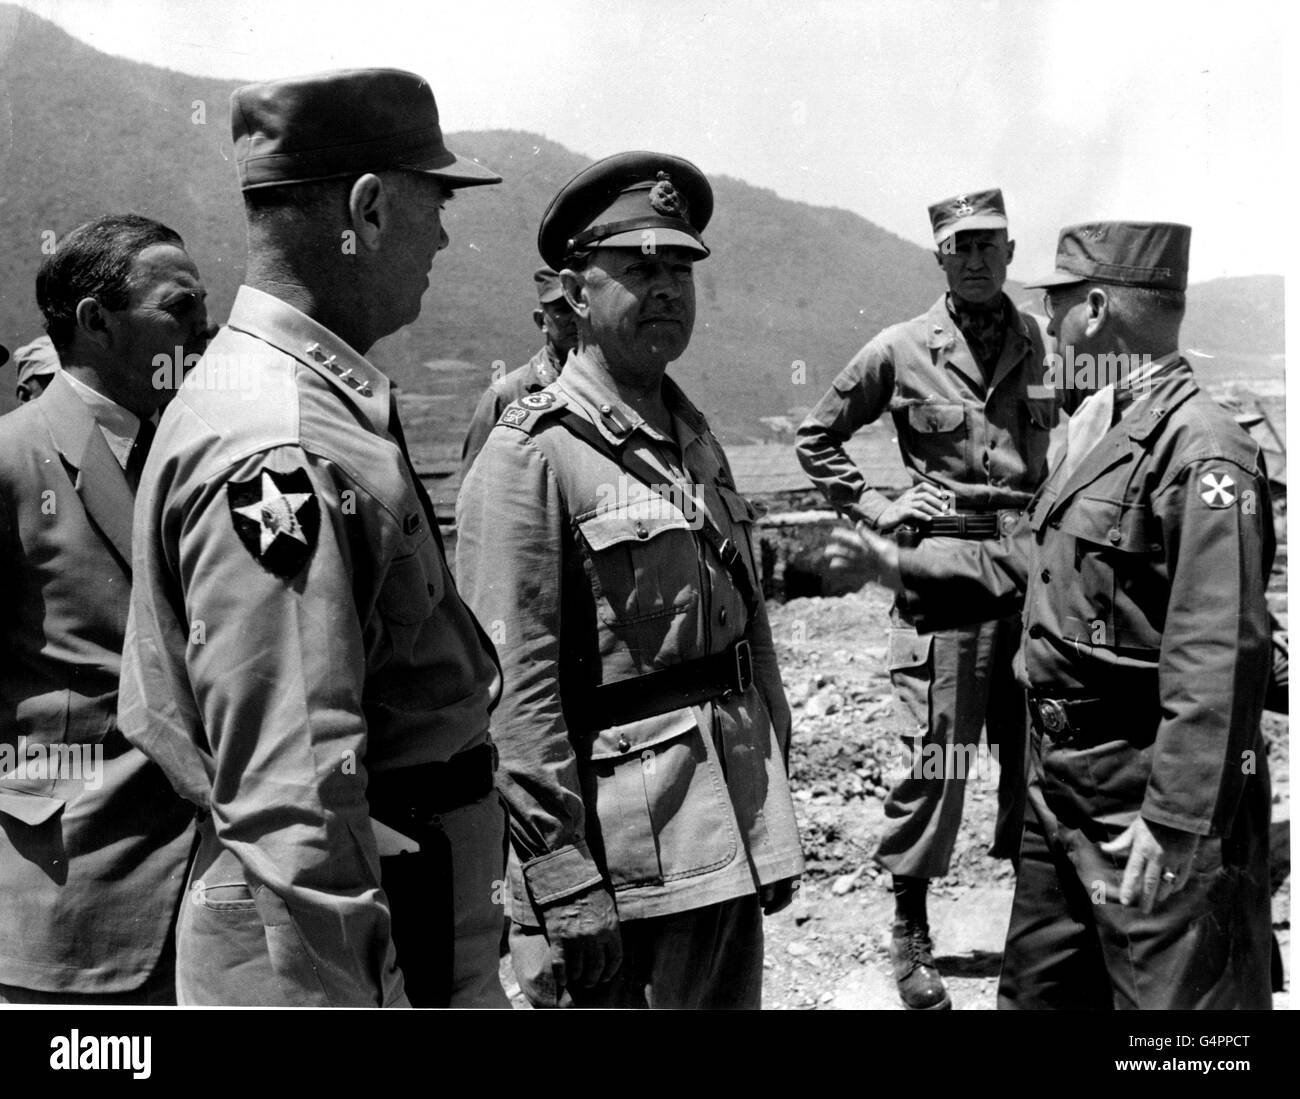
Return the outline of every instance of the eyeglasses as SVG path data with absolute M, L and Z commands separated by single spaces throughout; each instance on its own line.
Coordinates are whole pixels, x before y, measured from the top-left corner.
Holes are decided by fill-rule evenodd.
M 1053 305 L 1053 297 L 1054 293 L 1060 298 L 1079 290 L 1089 288 L 1087 283 L 1074 283 L 1050 289 L 1045 291 L 1042 298 L 1042 305 L 1046 318 L 1050 323 L 1055 317 L 1058 307 Z

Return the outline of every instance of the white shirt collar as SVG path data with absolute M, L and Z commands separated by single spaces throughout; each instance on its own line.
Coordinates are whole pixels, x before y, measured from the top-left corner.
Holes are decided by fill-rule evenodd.
M 76 377 L 72 372 L 65 371 L 65 377 L 75 392 L 85 404 L 101 430 L 110 449 L 120 466 L 124 469 L 140 428 L 140 419 L 134 414 L 102 394 Z

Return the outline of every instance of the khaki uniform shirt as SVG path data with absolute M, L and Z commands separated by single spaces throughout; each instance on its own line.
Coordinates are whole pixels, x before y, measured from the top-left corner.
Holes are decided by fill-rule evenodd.
M 482 395 L 471 419 L 463 445 L 461 472 L 462 481 L 504 409 L 525 394 L 540 391 L 557 379 L 561 366 L 548 343 L 538 350 L 528 362 L 493 382 Z
M 390 426 L 390 385 L 385 376 L 331 332 L 277 298 L 242 286 L 227 324 L 166 409 L 139 488 L 134 551 L 135 582 L 122 676 L 121 723 L 126 736 L 159 764 L 182 795 L 210 814 L 220 843 L 237 857 L 270 925 L 290 924 L 307 963 L 289 967 L 306 982 L 289 1002 L 360 1005 L 398 1002 L 402 995 L 366 794 L 367 774 L 444 760 L 486 741 L 489 714 L 501 682 L 492 649 L 459 596 Z M 281 534 L 267 551 L 301 553 L 300 568 L 280 576 L 259 561 L 256 508 L 250 544 L 235 526 L 235 500 L 260 491 L 262 535 L 278 514 L 280 530 L 292 529 L 283 512 L 294 508 L 305 543 Z M 301 479 L 281 500 L 268 473 Z
M 699 507 L 737 544 L 758 590 L 751 533 L 757 511 L 737 492 L 724 453 L 700 413 L 669 378 L 663 384 L 678 438 L 669 440 L 619 399 L 585 355 L 575 351 L 558 383 L 508 408 L 471 469 L 458 500 L 457 573 L 469 601 L 501 653 L 505 689 L 491 727 L 502 758 L 500 784 L 511 810 L 513 843 L 523 873 L 514 875 L 513 918 L 535 924 L 535 908 L 558 902 L 602 881 L 612 886 L 622 920 L 685 911 L 756 892 L 755 887 L 799 875 L 803 866 L 786 772 L 791 722 L 762 601 L 753 622 L 722 561 L 696 532 Z M 590 703 L 593 688 L 713 654 L 746 636 L 753 646 L 754 684 L 743 694 L 615 726 Z M 662 473 L 678 507 L 666 501 L 555 420 L 563 406 L 592 422 L 611 446 L 632 451 Z
M 1043 331 L 1035 317 L 1015 311 L 1006 297 L 1003 302 L 1014 318 L 992 376 L 987 381 L 941 297 L 926 314 L 883 330 L 854 357 L 799 428 L 796 448 L 802 466 L 836 509 L 874 525 L 890 500 L 867 485 L 843 446 L 856 431 L 889 412 L 894 421 L 903 462 L 914 484 L 926 481 L 952 492 L 958 509 L 1013 509 L 1023 507 L 1045 476 L 1049 435 L 1058 415 L 1054 392 L 1042 384 L 1045 358 Z

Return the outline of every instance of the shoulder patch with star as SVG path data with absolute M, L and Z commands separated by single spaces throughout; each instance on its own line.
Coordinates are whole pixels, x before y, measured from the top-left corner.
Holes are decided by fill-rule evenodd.
M 300 468 L 285 474 L 264 469 L 256 480 L 227 483 L 228 503 L 236 532 L 247 549 L 264 569 L 286 580 L 299 573 L 316 546 L 320 527 L 320 507 L 306 470 Z
M 553 390 L 548 389 L 532 393 L 525 394 L 504 409 L 498 421 L 499 424 L 514 427 L 527 434 L 532 432 L 540 420 L 551 413 L 566 406 L 566 398 Z

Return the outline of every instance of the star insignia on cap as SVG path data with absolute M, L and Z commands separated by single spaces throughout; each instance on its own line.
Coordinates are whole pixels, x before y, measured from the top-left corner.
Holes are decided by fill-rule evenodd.
M 263 469 L 256 480 L 228 483 L 227 488 L 228 502 L 236 531 L 244 545 L 264 569 L 283 578 L 289 578 L 299 571 L 314 549 L 319 534 L 320 516 L 319 505 L 306 470 L 298 469 L 285 474 Z
M 1216 471 L 1208 473 L 1202 477 L 1200 483 L 1207 488 L 1200 494 L 1203 501 L 1211 508 L 1227 508 L 1236 502 L 1236 494 L 1232 491 L 1235 486 L 1235 482 L 1226 472 Z
M 686 201 L 673 185 L 667 172 L 659 171 L 657 175 L 657 181 L 651 189 L 649 195 L 649 203 L 656 213 L 666 217 L 686 218 Z
M 974 207 L 965 195 L 954 198 L 952 210 L 955 215 L 959 217 L 964 217 L 969 216 L 974 213 Z

